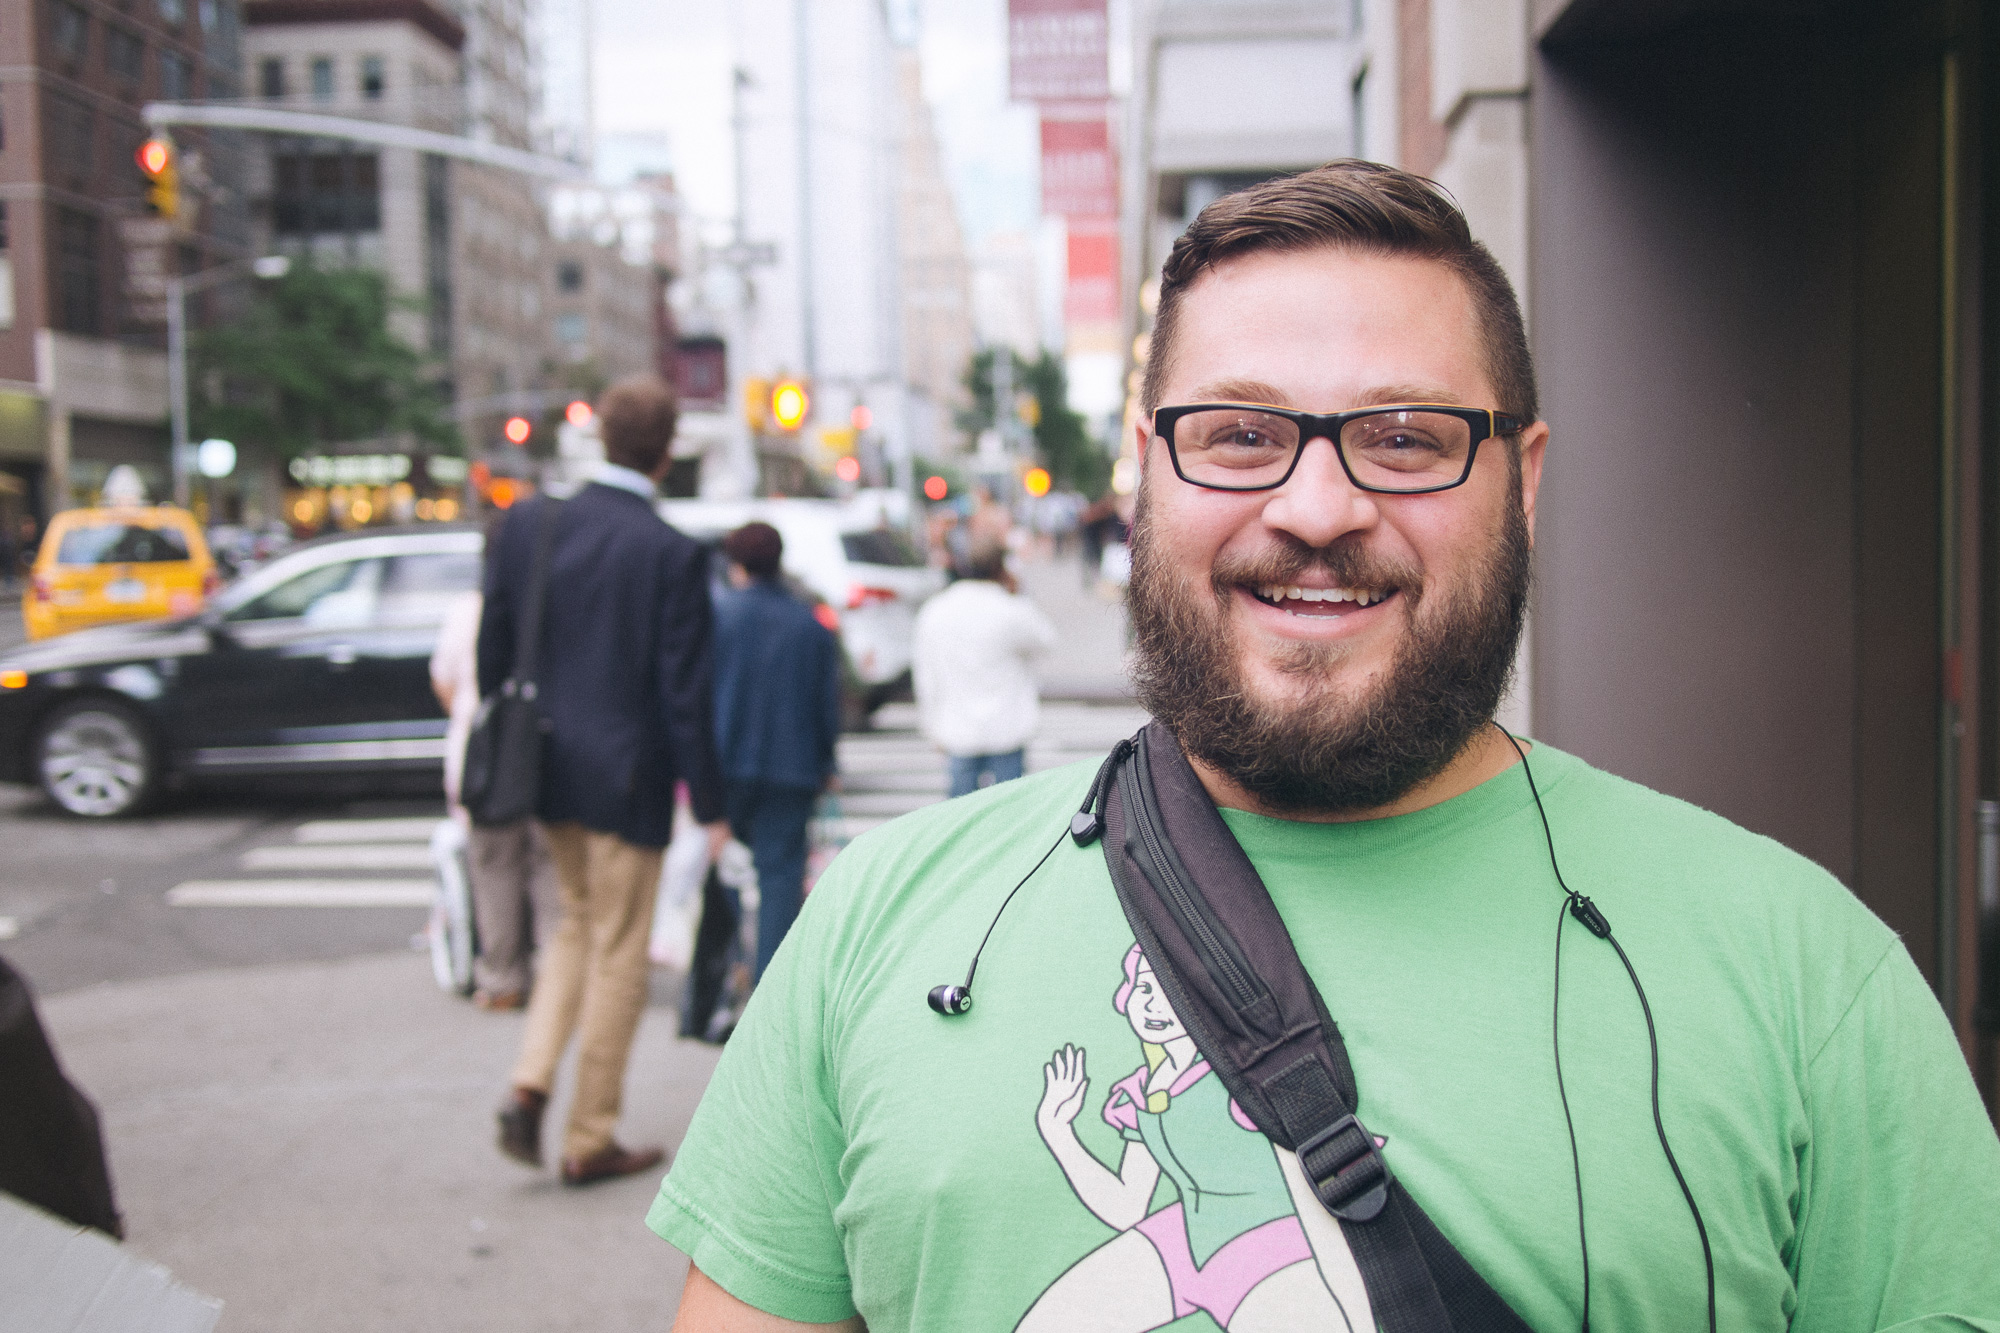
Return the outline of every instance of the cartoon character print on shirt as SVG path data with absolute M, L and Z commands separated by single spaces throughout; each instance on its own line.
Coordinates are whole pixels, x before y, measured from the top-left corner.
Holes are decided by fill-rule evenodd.
M 1280 1153 L 1243 1112 L 1197 1050 L 1161 988 L 1139 944 L 1127 952 L 1113 1004 L 1129 1023 L 1145 1057 L 1136 1070 L 1113 1085 L 1102 1107 L 1103 1120 L 1119 1131 L 1125 1145 L 1116 1169 L 1105 1165 L 1080 1140 L 1074 1127 L 1089 1088 L 1084 1049 L 1064 1045 L 1044 1067 L 1044 1092 L 1036 1112 L 1038 1132 L 1081 1204 L 1118 1234 L 1083 1256 L 1043 1291 L 1017 1325 L 1017 1333 L 1088 1330 L 1098 1333 L 1142 1333 L 1203 1311 L 1230 1333 L 1309 1328 L 1371 1333 L 1375 1326 L 1357 1268 L 1336 1222 L 1317 1207 L 1301 1215 L 1293 1193 L 1312 1199 L 1290 1153 Z M 1155 1210 L 1152 1205 L 1163 1172 L 1177 1186 L 1177 1200 Z

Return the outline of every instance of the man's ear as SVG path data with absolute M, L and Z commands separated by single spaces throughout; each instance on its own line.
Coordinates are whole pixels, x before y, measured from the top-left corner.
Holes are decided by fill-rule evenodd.
M 1536 506 L 1546 447 L 1551 431 L 1546 421 L 1538 420 L 1523 431 L 1520 438 L 1521 504 L 1529 534 L 1532 540 L 1536 513 Z
M 1145 413 L 1135 413 L 1132 425 L 1136 466 L 1140 477 L 1143 477 L 1149 445 L 1152 438 Z

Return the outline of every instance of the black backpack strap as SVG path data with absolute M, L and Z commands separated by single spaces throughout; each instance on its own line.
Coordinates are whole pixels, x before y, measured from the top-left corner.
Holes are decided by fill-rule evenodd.
M 545 497 L 537 507 L 535 538 L 527 587 L 518 624 L 514 665 L 508 685 L 522 697 L 533 701 L 538 691 L 539 656 L 548 595 L 549 572 L 557 524 L 564 502 L 553 497 Z
M 1123 910 L 1162 987 L 1203 1056 L 1245 1113 L 1274 1143 L 1294 1151 L 1317 1197 L 1340 1224 L 1384 1333 L 1524 1333 L 1529 1327 L 1458 1253 L 1389 1170 L 1373 1136 L 1358 1118 L 1359 1092 L 1343 1042 L 1263 883 L 1170 734 L 1155 721 L 1109 759 L 1092 793 L 1102 792 L 1104 851 Z

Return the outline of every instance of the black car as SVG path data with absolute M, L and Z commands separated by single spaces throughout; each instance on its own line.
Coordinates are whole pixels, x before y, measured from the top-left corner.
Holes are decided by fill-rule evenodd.
M 446 721 L 429 683 L 428 663 L 445 609 L 455 597 L 480 586 L 482 536 L 474 528 L 430 526 L 338 536 L 298 546 L 221 592 L 196 616 L 86 630 L 24 646 L 0 659 L 0 781 L 39 785 L 60 807 L 78 816 L 107 817 L 134 812 L 166 784 L 269 775 L 370 773 L 441 769 Z

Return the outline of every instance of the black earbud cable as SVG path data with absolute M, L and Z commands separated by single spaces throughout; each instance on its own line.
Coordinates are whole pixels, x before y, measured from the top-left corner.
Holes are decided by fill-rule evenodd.
M 1012 899 L 1052 855 L 1066 837 L 1072 836 L 1066 828 L 1043 854 L 1033 867 L 1010 891 L 991 920 L 971 960 L 963 987 L 969 993 L 983 951 L 997 924 Z
M 1716 1333 L 1717 1315 L 1713 1256 L 1704 1221 L 1665 1132 L 1659 1097 L 1660 1069 L 1657 1035 L 1646 993 L 1627 954 L 1613 936 L 1609 922 L 1589 898 L 1569 888 L 1561 873 L 1550 825 L 1526 753 L 1517 739 L 1495 720 L 1493 724 L 1519 755 L 1544 833 L 1554 877 L 1565 895 L 1563 911 L 1579 920 L 1592 933 L 1612 945 L 1626 971 L 1641 1004 L 1649 1039 L 1651 1078 L 1651 1103 L 1656 1132 L 1667 1162 L 1693 1218 L 1703 1252 L 1706 1275 L 1708 1326 L 1711 1333 Z M 1558 1087 L 1570 1140 L 1577 1192 L 1579 1237 L 1583 1256 L 1583 1333 L 1588 1333 L 1590 1274 L 1584 1227 L 1580 1158 L 1561 1072 L 1560 1041 L 1560 984 L 1562 921 L 1559 913 L 1555 965 L 1555 1062 Z
M 1583 1272 L 1581 1333 L 1589 1333 L 1591 1282 L 1579 1151 L 1571 1112 L 1567 1099 L 1560 1052 L 1560 992 L 1563 930 L 1568 913 L 1567 902 L 1558 907 L 1555 955 L 1553 1015 L 1552 1021 L 1555 1075 L 1571 1151 L 1577 1206 L 1577 1221 Z

